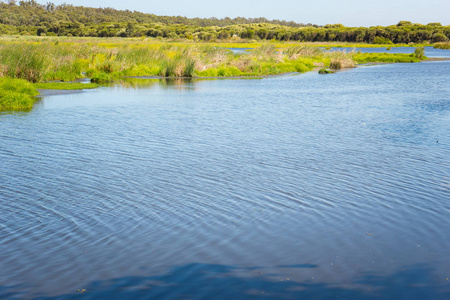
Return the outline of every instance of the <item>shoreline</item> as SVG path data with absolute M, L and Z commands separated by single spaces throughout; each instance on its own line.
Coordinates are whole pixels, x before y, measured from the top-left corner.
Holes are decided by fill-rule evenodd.
M 430 57 L 422 61 L 426 61 L 424 62 L 429 61 L 450 61 L 450 57 L 432 57 L 430 58 Z
M 87 89 L 72 90 L 50 89 L 37 89 L 39 93 L 37 96 L 34 97 L 39 98 L 50 96 L 61 95 L 84 93 Z
M 293 76 L 316 71 L 322 68 L 327 68 L 325 67 L 315 67 L 314 69 L 304 72 L 289 72 L 277 74 L 244 76 L 222 76 L 188 77 L 170 77 L 150 75 L 151 76 L 122 76 L 116 80 L 124 79 L 161 80 L 221 80 L 232 79 L 236 80 L 255 79 L 262 79 L 287 76 Z M 71 89 L 38 89 L 39 93 L 36 97 L 40 98 L 41 97 L 82 93 L 88 90 L 96 89 L 103 85 L 99 85 L 95 88 Z M 369 62 L 358 64 L 352 68 L 345 68 L 334 70 L 336 72 L 362 67 L 390 64 L 395 64 L 399 62 Z M 450 61 L 450 57 L 446 58 L 428 58 L 420 62 L 429 62 Z M 64 84 L 79 83 L 81 81 L 89 80 L 89 78 L 84 78 L 74 82 L 61 83 Z M 102 86 L 113 85 L 116 81 L 113 81 Z

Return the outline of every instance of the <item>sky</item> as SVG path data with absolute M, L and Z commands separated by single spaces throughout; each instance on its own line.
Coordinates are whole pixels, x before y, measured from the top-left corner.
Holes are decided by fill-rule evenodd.
M 432 22 L 439 22 L 445 25 L 450 25 L 450 0 L 310 0 L 260 0 L 256 1 L 236 0 L 217 1 L 209 0 L 172 0 L 166 1 L 124 0 L 79 0 L 49 1 L 37 0 L 41 3 L 52 2 L 56 4 L 65 3 L 90 7 L 110 7 L 123 10 L 133 10 L 160 15 L 195 17 L 207 18 L 214 17 L 218 18 L 229 17 L 265 17 L 269 19 L 276 19 L 321 25 L 339 23 L 349 26 L 372 26 L 381 25 L 385 26 L 396 24 L 401 20 L 425 24 Z

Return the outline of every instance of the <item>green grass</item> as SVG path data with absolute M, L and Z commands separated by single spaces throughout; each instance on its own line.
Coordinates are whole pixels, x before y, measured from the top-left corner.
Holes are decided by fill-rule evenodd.
M 316 46 L 365 46 L 370 47 L 379 45 L 334 43 L 282 43 L 264 42 L 247 44 L 225 43 L 163 42 L 155 40 L 75 38 L 57 38 L 57 40 L 47 38 L 31 39 L 2 39 L 0 46 L 0 76 L 19 78 L 38 83 L 52 81 L 72 81 L 78 78 L 86 77 L 91 79 L 92 83 L 102 84 L 126 76 L 197 77 L 209 77 L 264 76 L 295 72 L 307 72 L 318 66 L 329 66 L 335 69 L 353 67 L 355 63 L 380 62 L 417 62 L 422 58 L 419 52 L 414 56 L 403 54 L 363 54 L 351 52 L 347 53 L 326 53 Z M 223 47 L 250 47 L 254 50 L 236 55 Z
M 358 63 L 408 63 L 419 62 L 422 60 L 418 58 L 413 54 L 398 54 L 378 53 L 357 53 L 353 55 L 353 59 Z M 427 57 L 423 57 L 424 60 Z
M 98 87 L 98 84 L 94 83 L 82 83 L 62 82 L 56 82 L 58 83 L 52 82 L 48 82 L 50 83 L 37 83 L 33 86 L 37 89 L 41 89 L 62 90 L 76 90 L 89 89 L 93 89 Z
M 155 40 L 79 38 L 6 38 L 2 36 L 0 46 L 0 110 L 30 109 L 33 105 L 37 89 L 73 90 L 95 88 L 100 84 L 107 83 L 122 77 L 132 76 L 145 77 L 158 76 L 170 78 L 232 77 L 258 77 L 298 72 L 300 73 L 310 71 L 317 67 L 323 68 L 327 66 L 334 69 L 354 67 L 358 63 L 391 63 L 418 62 L 424 59 L 422 47 L 413 54 L 367 53 L 343 52 L 325 52 L 317 47 L 363 47 L 386 46 L 392 47 L 400 45 L 380 45 L 337 43 L 290 43 L 256 42 L 249 44 L 223 43 L 165 42 Z M 246 47 L 254 49 L 241 54 L 234 54 L 225 47 Z M 73 83 L 69 82 L 83 77 L 92 79 L 90 84 Z M 450 43 L 436 43 L 434 47 L 447 48 Z
M 0 78 L 0 111 L 17 110 L 30 110 L 33 106 L 36 99 L 35 96 L 38 95 L 38 91 L 32 84 L 25 80 L 19 79 L 4 78 Z

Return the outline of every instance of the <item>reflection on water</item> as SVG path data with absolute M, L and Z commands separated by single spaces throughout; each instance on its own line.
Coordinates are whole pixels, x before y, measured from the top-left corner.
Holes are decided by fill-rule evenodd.
M 115 86 L 119 86 L 125 88 L 131 88 L 140 89 L 151 88 L 157 85 L 162 88 L 184 90 L 194 90 L 194 79 L 184 78 L 123 78 L 114 83 Z
M 184 91 L 196 91 L 196 83 L 207 81 L 218 80 L 255 80 L 262 79 L 262 77 L 236 78 L 229 78 L 225 77 L 221 78 L 150 78 L 142 77 L 138 78 L 134 77 L 127 78 L 122 78 L 114 83 L 113 86 L 125 88 L 144 89 L 149 88 L 153 88 L 156 86 L 159 88 L 166 89 Z
M 353 51 L 365 53 L 400 53 L 411 54 L 415 52 L 416 47 L 391 47 L 389 51 L 386 47 L 375 47 L 371 48 L 361 47 L 323 47 L 322 49 L 326 51 L 324 52 L 337 51 L 351 52 Z M 425 56 L 432 58 L 450 58 L 450 49 L 436 49 L 431 46 L 427 46 L 425 49 Z M 235 54 L 242 54 L 252 50 L 252 48 L 227 48 Z
M 314 73 L 254 80 L 197 80 L 125 79 L 111 86 L 76 94 L 45 97 L 30 113 L 0 114 L 0 299 L 68 299 L 81 297 L 91 299 L 257 298 L 290 299 L 448 299 L 450 270 L 448 229 L 450 225 L 450 158 L 449 62 L 366 66 L 324 77 Z
M 367 48 L 361 47 L 354 48 L 348 47 L 331 47 L 330 49 L 326 49 L 325 52 L 332 51 L 341 51 L 350 52 L 352 51 L 366 53 L 400 53 L 411 54 L 415 52 L 416 47 L 393 47 L 388 51 L 387 48 L 381 47 Z M 425 48 L 425 56 L 432 58 L 450 58 L 450 50 L 446 49 L 434 49 L 433 47 L 429 46 Z
M 223 265 L 191 263 L 186 265 L 174 267 L 166 273 L 152 276 L 130 276 L 92 282 L 67 294 L 48 297 L 44 299 L 56 299 L 75 298 L 83 293 L 83 298 L 96 299 L 172 299 L 177 298 L 190 299 L 209 298 L 212 286 L 214 290 L 213 299 L 252 299 L 256 298 L 285 299 L 409 299 L 446 299 L 449 291 L 438 285 L 424 287 L 421 282 L 428 281 L 433 276 L 428 266 L 420 265 L 407 266 L 396 273 L 385 276 L 369 273 L 365 274 L 356 280 L 355 284 L 356 288 L 350 288 L 325 283 L 312 277 L 304 281 L 284 276 L 272 276 L 271 269 L 263 267 L 240 267 Z M 20 290 L 24 287 L 14 286 L 0 288 L 0 297 L 20 298 Z M 276 266 L 281 269 L 292 268 L 301 273 L 304 268 L 313 269 L 319 267 L 314 265 Z

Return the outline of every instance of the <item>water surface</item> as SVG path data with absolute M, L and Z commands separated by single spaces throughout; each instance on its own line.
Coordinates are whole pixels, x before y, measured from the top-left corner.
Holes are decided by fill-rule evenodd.
M 354 48 L 348 47 L 333 47 L 327 51 L 343 51 L 348 52 L 355 51 L 359 51 L 363 53 L 391 53 L 393 54 L 398 53 L 411 54 L 415 52 L 416 47 L 393 47 L 388 51 L 387 48 L 381 47 L 367 48 L 361 47 Z M 425 47 L 425 56 L 432 58 L 450 58 L 450 49 L 436 49 L 430 46 Z
M 0 299 L 229 299 L 449 299 L 450 199 L 450 61 L 412 64 L 395 64 L 362 67 L 330 75 L 307 74 L 256 80 L 217 80 L 191 81 L 139 80 L 77 94 L 45 97 L 28 113 L 0 113 Z

